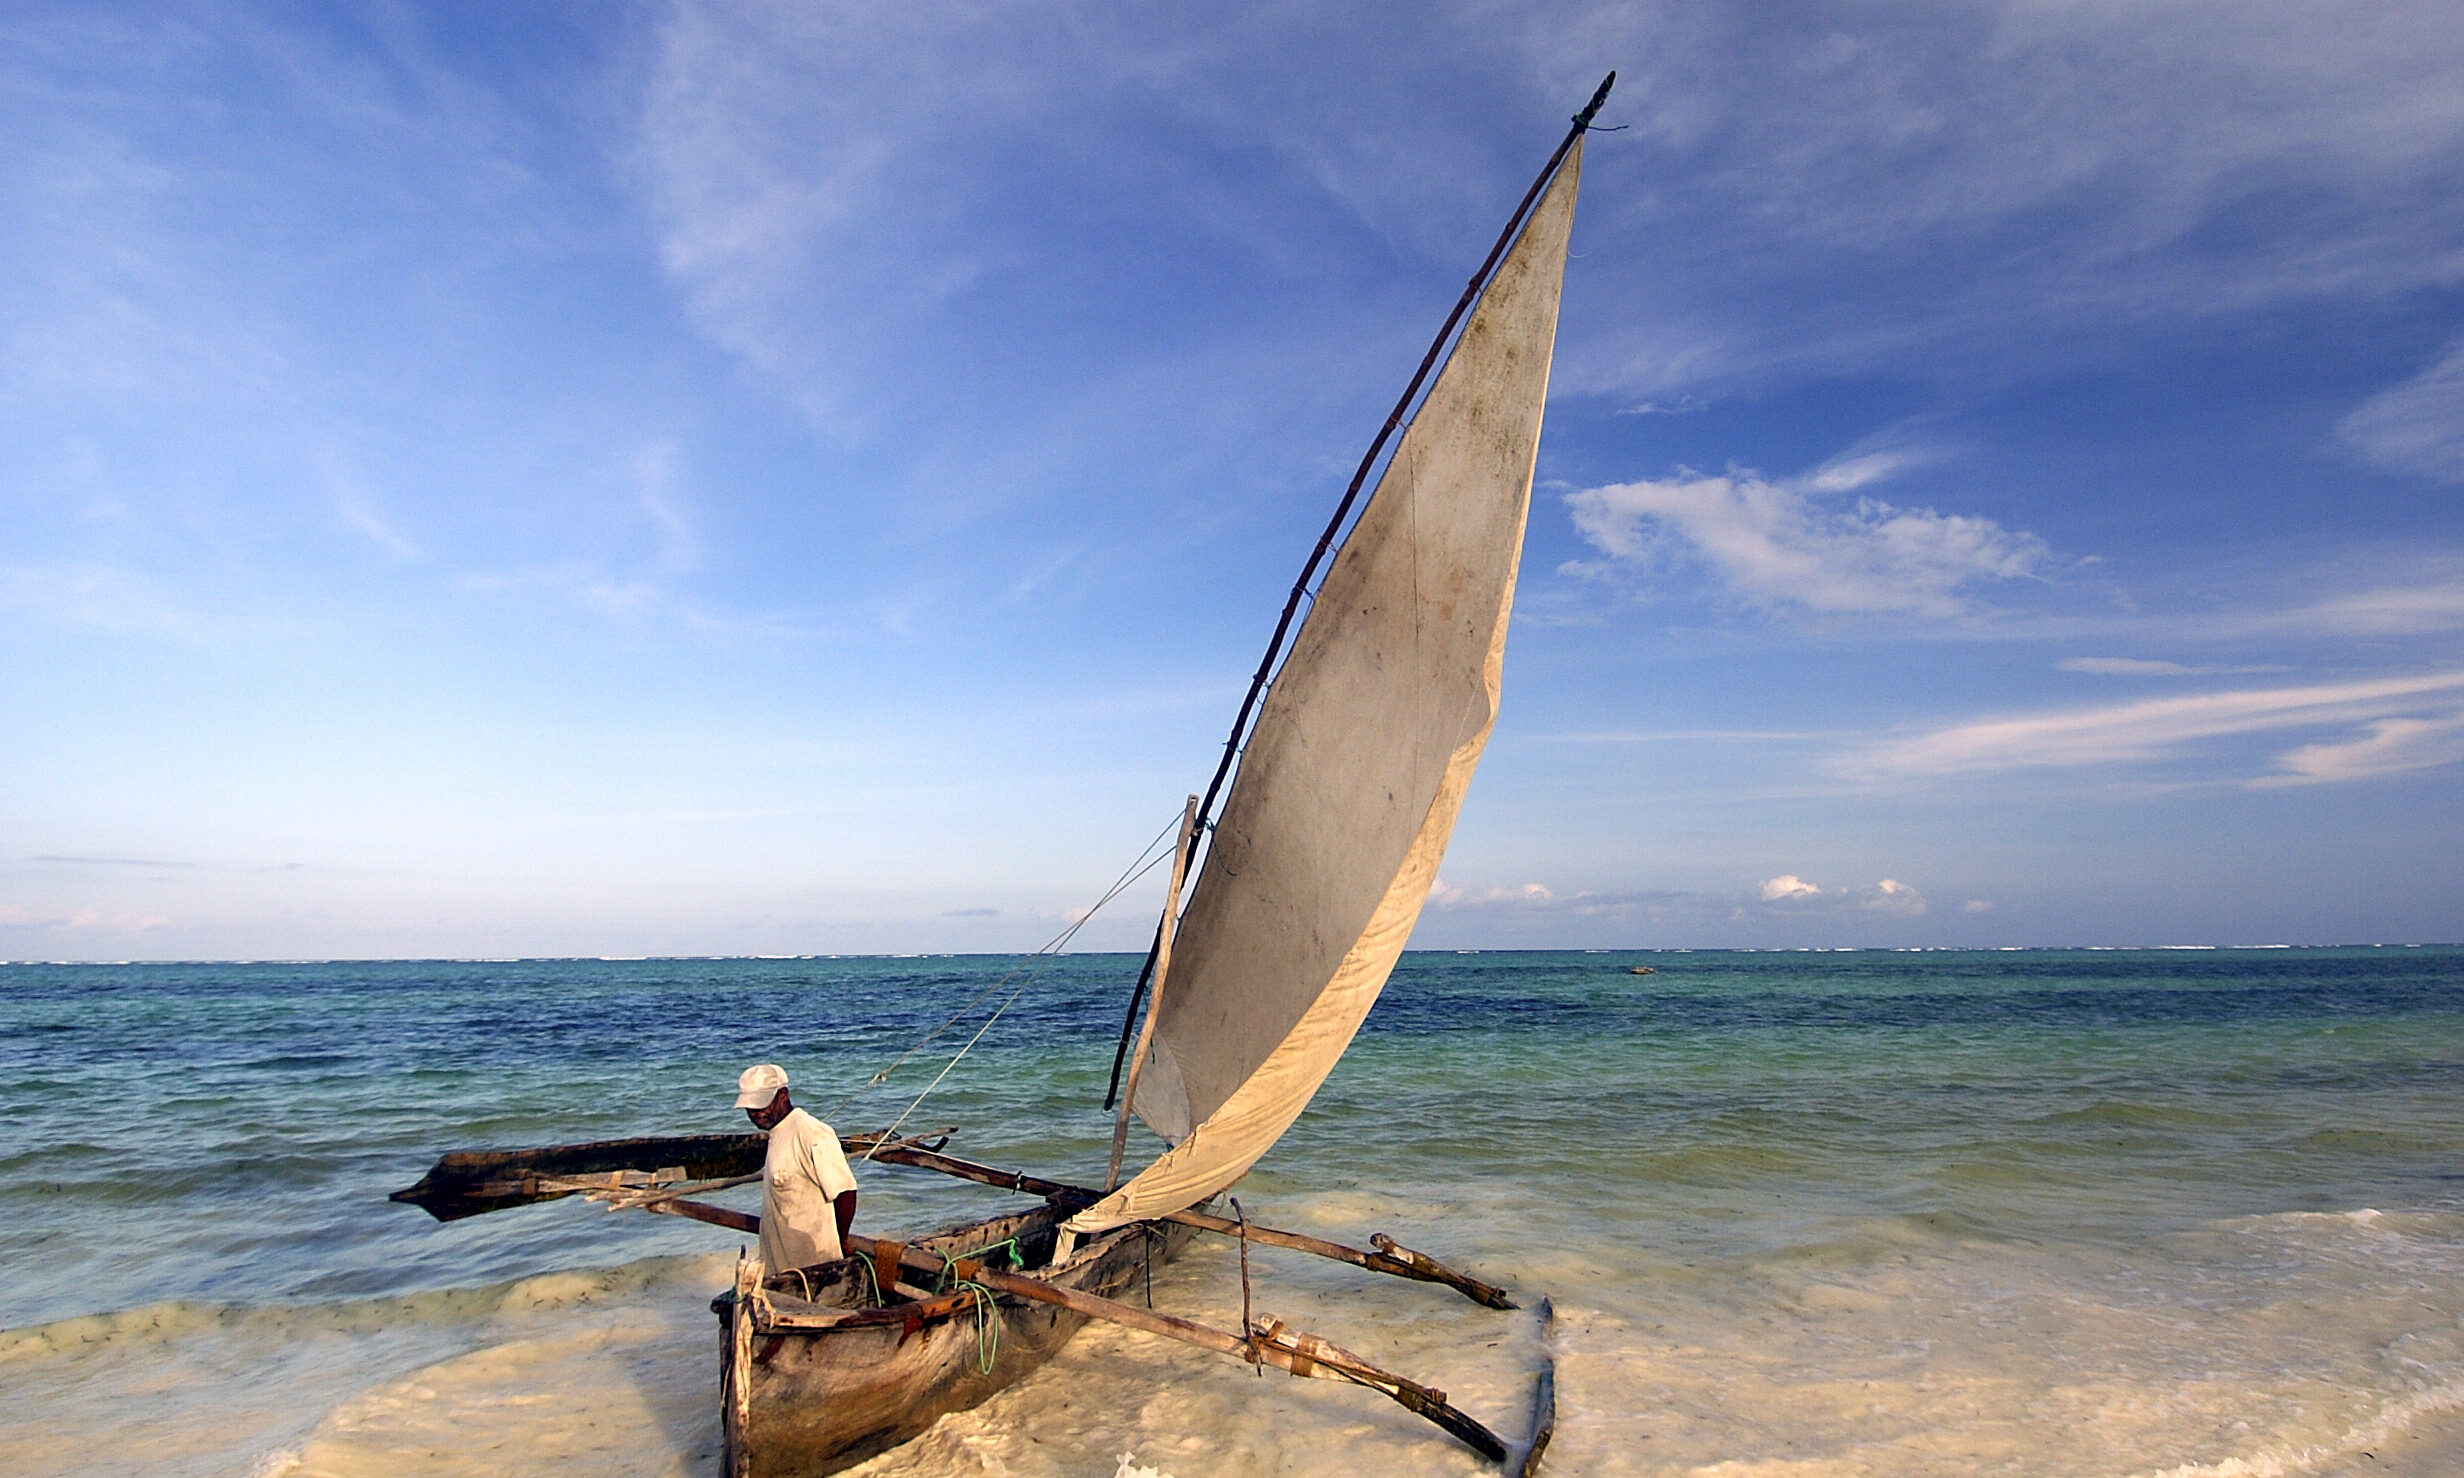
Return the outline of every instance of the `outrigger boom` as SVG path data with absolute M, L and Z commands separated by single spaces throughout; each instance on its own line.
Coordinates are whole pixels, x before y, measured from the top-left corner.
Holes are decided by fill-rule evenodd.
M 757 1217 L 684 1199 L 748 1182 L 758 1175 L 767 1137 L 758 1133 L 675 1138 L 630 1139 L 512 1151 L 456 1152 L 443 1156 L 419 1182 L 391 1194 L 390 1200 L 418 1206 L 442 1221 L 579 1194 L 624 1209 L 662 1211 L 750 1232 L 758 1228 Z M 879 1162 L 905 1165 L 1045 1199 L 1070 1211 L 1096 1202 L 1102 1194 L 1094 1189 L 980 1164 L 939 1152 L 949 1131 L 890 1140 L 867 1132 L 840 1137 L 844 1152 Z M 1288 1248 L 1391 1276 L 1442 1284 L 1487 1307 L 1506 1311 L 1518 1307 L 1501 1288 L 1469 1276 L 1379 1233 L 1371 1238 L 1374 1251 L 1250 1223 L 1245 1234 L 1252 1243 Z M 1244 1236 L 1240 1223 L 1193 1208 L 1159 1219 L 1230 1237 Z M 643 1175 L 638 1166 L 664 1166 L 678 1173 Z
M 521 1150 L 448 1153 L 416 1184 L 392 1193 L 390 1200 L 418 1206 L 442 1222 L 577 1195 L 623 1209 L 681 1216 L 750 1234 L 759 1232 L 759 1216 L 690 1199 L 757 1180 L 767 1137 L 758 1133 L 609 1141 Z M 1389 1372 L 1318 1337 L 1263 1318 L 1240 1334 L 987 1265 L 977 1257 L 946 1258 L 901 1242 L 849 1233 L 847 1252 L 870 1263 L 880 1291 L 936 1302 L 961 1295 L 933 1294 L 925 1286 L 966 1283 L 1162 1336 L 1302 1377 L 1343 1379 L 1379 1392 L 1439 1426 L 1492 1461 L 1504 1461 L 1509 1449 L 1488 1427 L 1448 1403 L 1445 1392 Z M 1191 1210 L 1157 1220 L 1341 1261 L 1375 1272 L 1449 1286 L 1491 1309 L 1515 1309 L 1503 1291 L 1377 1233 L 1372 1251 Z M 950 1130 L 896 1139 L 868 1132 L 840 1137 L 845 1152 L 1042 1198 L 1061 1211 L 1093 1204 L 1102 1194 L 1090 1188 L 984 1165 L 941 1153 Z M 825 1315 L 823 1328 L 845 1316 Z

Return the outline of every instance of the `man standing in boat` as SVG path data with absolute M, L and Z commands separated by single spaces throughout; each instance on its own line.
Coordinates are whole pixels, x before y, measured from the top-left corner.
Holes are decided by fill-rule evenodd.
M 774 1064 L 758 1064 L 740 1074 L 736 1104 L 769 1138 L 763 1181 L 759 1248 L 764 1262 L 774 1273 L 839 1259 L 855 1213 L 858 1186 L 833 1129 L 791 1103 L 786 1071 Z

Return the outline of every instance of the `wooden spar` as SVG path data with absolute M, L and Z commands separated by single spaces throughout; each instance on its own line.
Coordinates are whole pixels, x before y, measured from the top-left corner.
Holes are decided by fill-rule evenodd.
M 1107 1195 L 1118 1186 L 1132 1106 L 1143 1065 L 1151 1045 L 1167 979 L 1173 942 L 1177 931 L 1178 908 L 1189 859 L 1191 838 L 1196 828 L 1199 797 L 1192 793 L 1187 800 L 1152 958 L 1152 995 L 1120 1096 L 1104 1187 Z
M 1321 1340 L 1270 1320 L 1245 1337 L 1185 1319 L 993 1268 L 964 1256 L 944 1263 L 935 1255 L 851 1234 L 846 1239 L 850 1253 L 871 1258 L 877 1248 L 897 1250 L 901 1267 L 933 1279 L 948 1277 L 1177 1340 L 1254 1364 L 1264 1361 L 1297 1375 L 1345 1379 L 1379 1392 L 1439 1426 L 1492 1461 L 1503 1461 L 1507 1448 L 1486 1426 L 1447 1403 L 1445 1393 L 1398 1376 Z
M 1518 1478 L 1536 1478 L 1544 1454 L 1553 1436 L 1556 1413 L 1554 1357 L 1547 1345 L 1553 1322 L 1553 1302 L 1544 1295 L 1539 1308 L 1543 1361 L 1535 1397 L 1533 1433 L 1517 1472 Z
M 640 1209 L 656 1213 L 681 1216 L 753 1235 L 759 1235 L 760 1219 L 758 1215 L 684 1199 L 672 1199 L 644 1205 Z
M 1377 1251 L 1368 1251 L 1297 1233 L 1250 1224 L 1247 1235 L 1254 1242 L 1287 1248 L 1351 1264 L 1375 1272 L 1449 1286 L 1487 1307 L 1508 1310 L 1517 1307 L 1502 1289 L 1465 1275 L 1422 1253 L 1401 1246 L 1381 1234 L 1372 1239 Z M 932 1151 L 902 1149 L 883 1151 L 877 1158 L 886 1162 L 904 1164 L 1077 1206 L 1091 1204 L 1100 1197 L 1088 1188 L 980 1165 Z M 1159 1219 L 1229 1236 L 1241 1235 L 1238 1222 L 1195 1210 L 1184 1210 Z
M 1449 1286 L 1487 1307 L 1509 1311 L 1517 1306 L 1502 1289 L 1465 1275 L 1380 1233 L 1372 1238 L 1376 1251 L 1368 1251 L 1310 1236 L 1249 1223 L 1246 1234 L 1252 1242 L 1304 1252 L 1384 1274 Z M 928 1151 L 892 1149 L 880 1158 L 1028 1194 L 1039 1195 L 1061 1204 L 1089 1204 L 1097 1197 L 1088 1189 L 1018 1173 L 1001 1171 Z M 681 1199 L 680 1195 L 623 1203 L 643 1210 L 669 1212 L 748 1232 L 758 1230 L 758 1217 Z M 1239 1222 L 1190 1209 L 1161 1219 L 1226 1236 L 1242 1235 Z
M 442 1157 L 419 1182 L 390 1196 L 395 1201 L 419 1206 L 444 1222 L 499 1209 L 599 1191 L 614 1205 L 685 1216 L 744 1232 L 757 1230 L 758 1217 L 681 1198 L 721 1188 L 707 1182 L 690 1186 L 623 1188 L 613 1178 L 617 1172 L 645 1165 L 678 1165 L 718 1180 L 759 1168 L 767 1136 L 749 1134 L 624 1140 L 516 1151 L 453 1152 Z M 1503 1291 L 1378 1234 L 1369 1251 L 1301 1234 L 1250 1224 L 1250 1240 L 1339 1261 L 1378 1273 L 1448 1286 L 1483 1305 L 1502 1310 L 1517 1307 Z M 881 1146 L 873 1158 L 1047 1199 L 1076 1209 L 1101 1198 L 1091 1188 L 982 1165 L 945 1154 L 919 1136 Z M 1229 1237 L 1239 1234 L 1238 1223 L 1194 1209 L 1163 1219 Z M 842 1135 L 842 1144 L 850 1154 L 878 1144 L 877 1134 Z M 605 1186 L 583 1184 L 583 1176 L 610 1176 Z

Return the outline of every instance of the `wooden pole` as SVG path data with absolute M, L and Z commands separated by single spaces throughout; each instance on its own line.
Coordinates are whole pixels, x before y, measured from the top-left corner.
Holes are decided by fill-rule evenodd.
M 1301 1376 L 1345 1379 L 1377 1391 L 1441 1427 L 1492 1461 L 1503 1461 L 1508 1450 L 1489 1428 L 1447 1403 L 1445 1393 L 1394 1374 L 1322 1340 L 1269 1320 L 1248 1338 L 1185 1319 L 994 1268 L 965 1257 L 943 1264 L 937 1255 L 902 1250 L 902 1264 L 924 1277 L 950 1276 L 1005 1293 L 1192 1344 L 1252 1364 L 1262 1360 Z M 851 1253 L 871 1257 L 874 1240 L 852 1234 L 847 1239 Z
M 1379 1234 L 1372 1239 L 1377 1251 L 1369 1251 L 1297 1233 L 1251 1224 L 1247 1234 L 1254 1241 L 1344 1262 L 1375 1272 L 1448 1286 L 1488 1307 L 1509 1311 L 1517 1307 L 1504 1290 L 1471 1277 Z M 932 1151 L 903 1149 L 884 1152 L 880 1160 L 911 1166 L 1076 1206 L 1091 1204 L 1100 1197 L 1090 1189 L 1040 1177 L 988 1167 Z M 1156 1218 L 1227 1236 L 1239 1236 L 1238 1222 L 1193 1209 Z
M 1120 1097 L 1104 1187 L 1106 1195 L 1118 1187 L 1132 1105 L 1143 1065 L 1150 1048 L 1157 1018 L 1164 1002 L 1164 993 L 1177 926 L 1178 907 L 1190 854 L 1190 843 L 1197 826 L 1199 797 L 1192 793 L 1187 799 L 1156 942 L 1149 1003 Z
M 729 1170 L 740 1164 L 757 1164 L 767 1136 L 757 1134 L 696 1139 L 648 1139 L 528 1150 L 449 1154 L 415 1187 L 394 1194 L 393 1199 L 418 1204 L 442 1221 L 596 1190 L 616 1206 L 680 1215 L 743 1232 L 757 1231 L 758 1217 L 682 1198 L 721 1188 L 709 1179 L 687 1187 L 630 1189 L 615 1184 L 616 1170 L 683 1160 L 682 1150 L 704 1148 L 707 1139 L 726 1139 L 726 1155 L 707 1157 L 700 1170 Z M 1253 1241 L 1341 1261 L 1378 1273 L 1447 1285 L 1489 1308 L 1514 1309 L 1505 1292 L 1381 1236 L 1372 1239 L 1376 1252 L 1251 1224 Z M 987 1166 L 942 1154 L 920 1136 L 883 1145 L 875 1158 L 1060 1202 L 1074 1209 L 1094 1204 L 1103 1194 L 1091 1188 Z M 1226 1236 L 1238 1235 L 1238 1223 L 1194 1209 L 1161 1218 Z M 578 1174 L 541 1174 L 536 1165 L 563 1167 L 586 1162 L 608 1185 L 586 1185 Z M 876 1144 L 877 1135 L 842 1135 L 843 1146 L 851 1153 Z

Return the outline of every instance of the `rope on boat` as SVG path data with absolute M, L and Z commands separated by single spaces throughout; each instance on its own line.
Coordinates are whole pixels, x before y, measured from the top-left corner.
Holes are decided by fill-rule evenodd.
M 997 1362 L 1000 1324 L 992 1290 L 979 1283 L 967 1281 L 960 1284 L 960 1288 L 973 1294 L 978 1346 L 977 1361 L 980 1375 L 991 1376 Z
M 991 1288 L 971 1280 L 952 1278 L 952 1269 L 956 1261 L 963 1258 L 981 1261 L 988 1255 L 1007 1248 L 1012 1266 L 1023 1266 L 1024 1256 L 1014 1236 L 971 1251 L 953 1254 L 945 1251 L 935 1251 L 944 1263 L 935 1290 L 936 1294 L 956 1290 L 972 1294 L 977 1336 L 977 1361 L 980 1374 L 990 1376 L 997 1362 L 1000 1328 L 996 1295 Z
M 958 1259 L 982 1261 L 990 1254 L 1007 1248 L 1011 1267 L 1024 1267 L 1024 1255 L 1014 1236 L 984 1246 L 973 1251 L 957 1253 L 937 1252 L 944 1262 L 937 1291 L 944 1291 L 953 1285 L 951 1270 Z
M 1031 955 L 1028 962 L 1014 967 L 967 1001 L 915 1042 L 909 1049 L 819 1116 L 830 1122 L 872 1087 L 887 1083 L 893 1074 L 951 1027 L 1025 971 L 1026 977 L 967 1043 L 959 1051 L 882 1137 L 883 1143 L 914 1111 L 1037 977 L 1045 963 L 1062 952 L 1077 932 L 1107 905 L 1172 855 L 1168 841 L 1181 821 L 1177 812 L 1097 901 Z M 863 1157 L 870 1160 L 879 1143 Z

